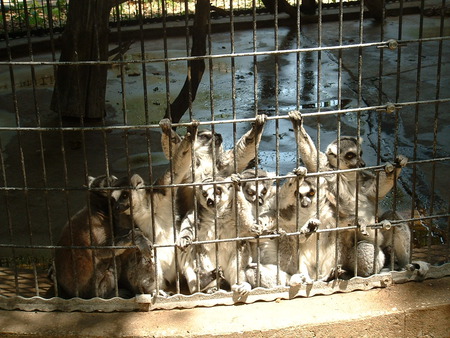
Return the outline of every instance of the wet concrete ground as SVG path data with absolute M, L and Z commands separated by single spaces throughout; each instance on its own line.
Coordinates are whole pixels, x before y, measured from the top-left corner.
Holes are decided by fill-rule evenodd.
M 253 117 L 256 111 L 270 116 L 283 115 L 300 105 L 304 113 L 332 110 L 348 108 L 384 105 L 388 102 L 409 102 L 450 97 L 450 41 L 444 40 L 441 45 L 436 41 L 423 42 L 421 46 L 416 42 L 409 42 L 398 51 L 370 47 L 359 50 L 355 48 L 342 51 L 305 52 L 279 55 L 216 58 L 208 66 L 192 109 L 192 117 L 202 121 L 227 119 Z M 161 173 L 166 163 L 161 153 L 158 129 L 136 129 L 125 133 L 119 130 L 102 132 L 94 131 L 25 131 L 20 132 L 0 131 L 3 171 L 2 186 L 14 187 L 3 192 L 0 211 L 0 242 L 27 245 L 49 245 L 56 242 L 60 230 L 69 217 L 83 206 L 86 194 L 83 190 L 87 175 L 98 176 L 108 171 L 118 176 L 138 171 L 149 183 Z M 341 134 L 356 135 L 358 127 L 365 142 L 363 146 L 366 163 L 372 166 L 392 159 L 396 151 L 418 161 L 449 157 L 450 102 L 436 104 L 406 105 L 393 114 L 373 111 L 360 113 L 360 118 L 353 112 L 340 115 Z M 166 83 L 164 62 L 146 63 L 146 77 L 147 101 L 143 94 L 144 78 L 141 64 L 131 64 L 123 69 L 114 66 L 109 73 L 107 93 L 108 110 L 104 125 L 119 125 L 125 122 L 130 125 L 155 124 L 164 116 L 168 87 L 172 101 L 182 87 L 186 73 L 186 64 L 183 60 L 169 63 Z M 45 126 L 52 127 L 59 126 L 59 120 L 49 109 L 53 80 L 53 69 L 47 65 L 34 67 L 38 85 L 33 93 L 30 67 L 14 66 L 18 104 L 16 110 L 13 104 L 8 67 L 0 67 L 0 125 L 17 126 L 15 111 L 23 127 Z M 448 174 L 450 163 L 445 161 L 407 166 L 402 175 L 397 199 L 397 209 L 408 217 L 412 214 L 412 195 L 415 191 L 418 212 L 423 215 L 447 213 L 450 199 Z M 260 147 L 260 164 L 263 169 L 285 174 L 296 166 L 296 147 L 289 120 L 269 120 Z M 316 23 L 302 26 L 299 43 L 295 28 L 280 27 L 276 36 L 272 28 L 257 29 L 255 43 L 257 52 L 318 46 L 318 32 Z M 402 18 L 402 34 L 399 38 L 399 18 L 389 17 L 383 26 L 367 19 L 362 28 L 364 43 L 394 39 L 411 40 L 419 38 L 419 15 L 409 15 Z M 317 123 L 320 122 L 320 140 L 323 150 L 336 136 L 338 119 L 335 114 L 319 117 L 307 117 L 305 122 L 311 135 L 316 138 Z M 419 224 L 417 245 L 424 245 L 428 234 L 433 234 L 432 244 L 442 242 L 447 227 L 445 219 L 428 224 Z M 251 31 L 235 31 L 233 52 L 240 53 L 255 51 Z M 230 33 L 218 33 L 211 36 L 211 54 L 225 54 L 232 51 Z M 349 45 L 361 42 L 359 21 L 345 21 L 343 27 L 342 45 Z M 339 45 L 338 22 L 323 23 L 322 47 Z M 440 36 L 440 16 L 424 17 L 423 38 Z M 185 37 L 168 39 L 168 57 L 186 56 Z M 145 44 L 146 58 L 154 59 L 163 58 L 163 40 L 147 40 Z M 224 135 L 226 149 L 232 146 L 232 124 L 221 124 L 215 128 Z M 14 255 L 50 256 L 50 250 L 16 249 Z M 124 57 L 128 60 L 140 59 L 140 44 L 135 43 Z M 249 123 L 239 123 L 236 127 L 237 138 L 250 128 Z M 450 35 L 450 20 L 445 16 L 443 36 Z M 0 249 L 0 257 L 12 257 L 12 249 Z M 35 60 L 51 60 L 51 55 L 35 55 Z M 393 199 L 389 196 L 383 203 L 392 208 Z M 151 150 L 152 166 L 148 165 L 147 149 Z M 102 126 L 102 122 L 88 122 L 89 126 Z M 64 126 L 75 125 L 65 121 Z M 17 189 L 26 186 L 28 190 Z

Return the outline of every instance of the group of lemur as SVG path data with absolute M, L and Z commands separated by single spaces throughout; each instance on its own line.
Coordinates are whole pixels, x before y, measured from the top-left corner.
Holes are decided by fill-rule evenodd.
M 162 130 L 161 145 L 171 165 L 153 185 L 147 185 L 139 174 L 120 179 L 113 176 L 89 177 L 89 203 L 71 218 L 64 228 L 55 253 L 53 278 L 61 295 L 67 297 L 113 297 L 121 290 L 130 295 L 164 293 L 176 280 L 179 271 L 190 292 L 208 292 L 228 287 L 240 296 L 248 294 L 252 287 L 296 286 L 338 278 L 344 274 L 367 276 L 379 272 L 388 261 L 395 261 L 397 269 L 406 269 L 410 260 L 411 234 L 407 223 L 395 222 L 395 226 L 376 229 L 370 225 L 398 218 L 392 211 L 377 216 L 377 204 L 393 187 L 407 161 L 401 154 L 376 174 L 363 168 L 361 138 L 343 137 L 329 144 L 325 153 L 319 152 L 304 128 L 301 112 L 292 111 L 287 115 L 292 122 L 299 154 L 304 165 L 294 169 L 283 182 L 275 182 L 275 174 L 253 167 L 267 116 L 257 115 L 251 129 L 238 140 L 233 149 L 223 150 L 221 135 L 208 130 L 200 130 L 198 121 L 191 122 L 184 137 L 177 135 L 168 119 L 159 122 Z M 334 174 L 335 169 L 353 169 Z

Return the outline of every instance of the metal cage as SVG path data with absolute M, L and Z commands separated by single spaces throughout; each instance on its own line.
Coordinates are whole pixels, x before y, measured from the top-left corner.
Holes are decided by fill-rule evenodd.
M 288 3 L 292 11 L 288 15 L 279 1 L 272 1 L 273 9 L 255 2 L 214 2 L 203 22 L 205 52 L 199 54 L 192 39 L 202 37 L 196 25 L 202 2 L 153 2 L 151 21 L 146 16 L 148 1 L 131 1 L 111 6 L 106 57 L 97 47 L 92 58 L 64 60 L 60 52 L 69 39 L 60 32 L 66 23 L 68 5 L 60 1 L 1 1 L 2 32 L 0 46 L 0 189 L 2 196 L 0 212 L 0 308 L 33 311 L 129 311 L 249 302 L 363 290 L 427 278 L 439 278 L 450 274 L 449 152 L 447 148 L 450 101 L 449 82 L 449 15 L 446 1 L 396 1 L 318 2 L 313 15 L 304 13 L 300 2 Z M 360 146 L 367 167 L 307 173 L 307 177 L 316 180 L 327 175 L 340 178 L 349 171 L 361 175 L 368 171 L 378 177 L 399 153 L 408 157 L 408 162 L 387 196 L 376 200 L 374 222 L 366 225 L 377 232 L 406 223 L 411 233 L 409 265 L 399 270 L 391 256 L 379 272 L 368 277 L 358 276 L 357 269 L 345 277 L 322 282 L 312 275 L 313 283 L 297 286 L 282 285 L 280 267 L 276 270 L 277 285 L 270 288 L 260 287 L 260 279 L 248 294 L 237 296 L 230 286 L 216 285 L 219 291 L 189 295 L 178 261 L 174 261 L 176 275 L 165 291 L 157 284 L 154 294 L 123 295 L 120 291 L 118 266 L 122 250 L 139 247 L 134 229 L 130 246 L 116 245 L 115 241 L 99 246 L 58 245 L 65 224 L 71 227 L 73 216 L 88 205 L 98 187 L 90 187 L 90 176 L 129 177 L 137 172 L 146 183 L 140 188 L 155 194 L 162 190 L 171 197 L 172 211 L 167 220 L 174 232 L 172 240 L 163 242 L 151 237 L 153 257 L 156 262 L 163 249 L 173 250 L 174 258 L 182 253 L 176 246 L 178 228 L 176 191 L 181 187 L 193 187 L 196 192 L 206 185 L 224 183 L 215 169 L 208 183 L 193 180 L 174 184 L 176 168 L 163 152 L 159 122 L 165 116 L 173 119 L 178 134 L 185 138 L 193 123 L 222 135 L 224 149 L 232 149 L 261 113 L 267 116 L 254 166 L 270 173 L 270 178 L 241 178 L 240 183 L 271 181 L 274 193 L 275 231 L 248 236 L 239 234 L 240 216 L 235 217 L 235 238 L 203 239 L 195 236 L 191 246 L 215 245 L 215 256 L 222 254 L 219 248 L 224 242 L 256 244 L 251 268 L 261 272 L 261 242 L 302 237 L 301 224 L 296 224 L 297 232 L 280 232 L 280 191 L 285 181 L 296 177 L 291 171 L 303 164 L 288 113 L 293 110 L 300 110 L 306 130 L 322 153 L 334 139 L 347 135 L 365 139 Z M 114 291 L 110 298 L 62 297 L 57 281 L 47 276 L 55 270 L 54 252 L 61 249 L 111 251 L 113 258 Z M 103 80 L 89 85 L 89 93 L 83 92 L 79 82 L 66 94 L 56 88 L 66 75 L 57 75 L 63 68 L 82 73 L 106 72 Z M 357 233 L 361 229 L 357 222 L 345 227 L 318 229 L 312 237 L 317 246 L 321 236 Z M 379 220 L 382 209 L 394 210 L 402 219 Z M 183 83 L 186 87 L 183 112 L 174 102 L 183 90 Z M 100 116 L 89 116 L 88 107 L 101 106 Z M 198 200 L 194 198 L 195 224 L 200 225 Z M 156 181 L 167 171 L 171 172 L 169 184 Z M 354 193 L 365 195 L 364 186 L 357 184 Z M 111 205 L 107 228 L 114 228 Z M 111 200 L 114 188 L 109 186 L 104 189 Z M 100 42 L 103 33 L 99 30 L 92 41 Z M 135 191 L 136 187 L 123 185 L 123 191 Z M 173 154 L 177 145 L 170 143 L 169 151 Z M 255 225 L 261 213 L 256 206 Z M 217 228 L 220 216 L 217 211 L 214 223 Z M 24 24 L 19 35 L 17 20 Z M 66 95 L 68 104 L 57 100 Z M 162 271 L 154 270 L 155 281 Z M 212 152 L 213 164 L 219 154 Z M 293 213 L 300 210 L 299 201 Z

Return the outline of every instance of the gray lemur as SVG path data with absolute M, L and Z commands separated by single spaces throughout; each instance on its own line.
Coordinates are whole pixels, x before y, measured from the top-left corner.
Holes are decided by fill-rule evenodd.
M 257 151 L 261 138 L 266 120 L 266 115 L 257 115 L 253 127 L 239 139 L 233 149 L 224 150 L 222 146 L 222 136 L 209 130 L 200 130 L 193 147 L 194 156 L 193 160 L 194 168 L 188 171 L 182 183 L 200 182 L 215 175 L 220 176 L 227 177 L 234 173 L 239 173 L 247 167 L 257 155 Z M 171 127 L 169 119 L 165 119 L 160 122 L 162 129 L 161 144 L 166 157 L 170 159 L 179 145 L 182 139 Z M 177 201 L 178 215 L 181 220 L 188 211 L 194 207 L 194 189 L 191 187 L 180 187 L 177 193 Z
M 157 249 L 155 259 L 156 269 L 162 271 L 158 276 L 157 282 L 162 290 L 167 289 L 168 283 L 176 282 L 176 264 L 175 255 L 176 247 L 169 246 L 175 242 L 177 229 L 177 225 L 172 222 L 173 210 L 172 201 L 173 203 L 172 188 L 158 187 L 147 187 L 141 176 L 135 174 L 124 183 L 126 184 L 119 185 L 123 188 L 113 192 L 113 194 L 117 194 L 117 206 L 122 212 L 131 216 L 133 221 L 154 244 L 161 245 L 170 245 L 166 247 L 161 247 Z M 182 182 L 186 176 L 190 168 L 192 147 L 195 143 L 197 132 L 198 124 L 195 120 L 183 140 L 179 144 L 173 153 L 171 169 L 169 168 L 154 184 L 158 186 L 174 184 L 178 184 Z
M 319 178 L 319 187 L 317 187 L 317 178 L 305 178 L 307 170 L 303 166 L 293 170 L 294 177 L 289 177 L 279 189 L 278 196 L 278 202 L 279 212 L 276 211 L 276 196 L 270 202 L 272 207 L 260 217 L 261 232 L 277 228 L 283 235 L 277 240 L 266 241 L 262 243 L 261 253 L 260 280 L 261 286 L 272 287 L 277 284 L 276 267 L 279 258 L 280 269 L 279 273 L 280 283 L 285 285 L 289 283 L 294 286 L 300 284 L 313 282 L 313 277 L 322 280 L 328 280 L 334 275 L 336 259 L 335 254 L 335 237 L 333 232 L 323 232 L 318 239 L 316 234 L 312 233 L 318 229 L 324 229 L 335 227 L 334 213 L 327 195 L 326 183 L 323 178 Z M 247 269 L 247 277 L 253 286 L 256 281 L 256 276 L 252 277 L 252 269 Z M 297 233 L 296 236 L 285 234 L 287 233 Z M 318 263 L 316 266 L 316 258 L 318 254 Z
M 113 176 L 100 176 L 95 178 L 89 176 L 89 204 L 74 215 L 63 228 L 58 246 L 79 246 L 83 247 L 96 246 L 131 246 L 134 242 L 139 248 L 135 250 L 146 260 L 152 260 L 152 243 L 142 234 L 141 230 L 122 229 L 117 222 L 114 211 L 115 200 L 111 195 L 111 190 L 105 188 L 111 187 L 117 179 Z M 54 261 L 55 265 L 54 278 L 62 295 L 66 297 L 90 298 L 95 297 L 109 298 L 115 295 L 116 283 L 123 268 L 121 263 L 123 254 L 128 249 L 57 248 L 55 252 Z
M 253 211 L 253 216 L 257 219 L 261 213 L 266 212 L 270 206 L 267 202 L 272 198 L 275 191 L 273 184 L 274 180 L 273 178 L 274 174 L 265 171 L 261 169 L 249 168 L 242 171 L 239 175 L 241 181 L 242 191 L 246 199 L 251 203 Z M 255 179 L 257 180 L 250 180 Z
M 212 271 L 217 268 L 221 270 L 224 279 L 228 282 L 239 297 L 245 295 L 250 291 L 251 287 L 246 281 L 244 272 L 251 259 L 250 247 L 248 241 L 228 241 L 190 245 L 194 240 L 205 241 L 230 239 L 240 236 L 254 236 L 255 221 L 252 215 L 252 206 L 245 198 L 239 185 L 240 180 L 238 175 L 232 174 L 231 181 L 218 177 L 215 184 L 210 177 L 202 183 L 212 183 L 199 186 L 197 190 L 198 213 L 193 209 L 187 214 L 182 223 L 177 244 L 184 252 L 180 255 L 180 265 L 189 287 L 191 293 L 200 291 L 197 285 L 197 271 L 205 272 Z M 214 287 L 213 282 L 210 286 L 200 280 L 202 290 L 209 291 Z M 218 249 L 216 256 L 216 245 Z
M 407 158 L 399 154 L 395 160 L 395 164 L 387 163 L 384 170 L 377 177 L 366 170 L 358 172 L 354 171 L 341 173 L 337 175 L 332 174 L 324 176 L 328 183 L 328 188 L 336 198 L 334 202 L 339 212 L 339 216 L 342 221 L 355 220 L 357 214 L 360 230 L 357 234 L 357 251 L 357 257 L 349 257 L 357 260 L 358 274 L 364 276 L 374 273 L 378 273 L 384 265 L 384 254 L 377 247 L 383 249 L 386 245 L 384 237 L 394 236 L 396 241 L 401 243 L 393 248 L 393 253 L 399 261 L 401 268 L 405 267 L 409 258 L 410 250 L 409 244 L 410 234 L 409 228 L 402 226 L 401 230 L 393 232 L 393 235 L 380 230 L 377 235 L 377 243 L 375 243 L 375 230 L 371 228 L 366 228 L 366 225 L 375 223 L 376 217 L 377 202 L 383 198 L 393 187 L 403 168 L 407 163 Z M 314 143 L 304 128 L 301 113 L 297 111 L 290 111 L 289 117 L 293 124 L 296 139 L 301 157 L 309 172 L 327 171 L 339 169 L 351 169 L 364 167 L 361 148 L 362 138 L 341 137 L 339 141 L 340 145 L 338 154 L 338 140 L 333 141 L 327 148 L 325 153 L 318 152 Z M 380 253 L 376 259 L 368 250 Z M 371 260 L 367 257 L 373 257 L 372 263 L 366 263 Z M 358 194 L 356 189 L 359 184 Z M 372 268 L 375 261 L 375 269 Z

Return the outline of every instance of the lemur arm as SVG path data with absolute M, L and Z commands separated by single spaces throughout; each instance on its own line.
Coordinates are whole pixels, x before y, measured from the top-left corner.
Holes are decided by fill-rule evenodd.
M 223 167 L 230 167 L 230 168 L 234 166 L 234 161 L 235 155 L 237 165 L 236 172 L 239 173 L 243 171 L 253 159 L 257 156 L 257 152 L 267 118 L 267 116 L 263 114 L 256 116 L 256 120 L 251 129 L 240 138 L 233 149 L 227 150 L 223 155 L 219 164 Z
M 161 128 L 162 132 L 161 137 L 161 143 L 162 149 L 167 159 L 171 159 L 173 156 L 179 145 L 182 141 L 181 137 L 172 129 L 171 121 L 166 118 L 160 121 L 159 124 Z
M 190 210 L 183 220 L 181 224 L 180 232 L 179 233 L 176 244 L 179 248 L 183 250 L 191 244 L 194 238 L 195 224 L 195 217 L 194 210 Z
M 173 184 L 177 184 L 181 183 L 185 176 L 189 171 L 191 167 L 192 152 L 192 148 L 197 136 L 197 132 L 199 123 L 198 121 L 192 121 L 192 124 L 188 130 L 186 134 L 174 152 L 171 161 L 171 167 L 167 169 L 164 175 L 159 179 L 158 178 L 157 184 L 162 185 Z
M 153 246 L 152 242 L 144 235 L 140 229 L 136 228 L 129 231 L 129 233 L 125 235 L 116 237 L 114 239 L 114 246 L 132 246 L 134 243 L 138 248 L 144 258 L 151 259 L 153 256 L 152 252 Z M 124 249 L 110 250 L 104 249 L 96 250 L 96 257 L 100 259 L 106 259 L 118 256 L 124 253 L 128 249 L 122 248 Z
M 384 171 L 380 172 L 378 182 L 378 199 L 383 199 L 392 189 L 396 181 L 399 177 L 401 173 L 403 167 L 405 167 L 408 161 L 406 157 L 402 155 L 398 155 L 395 160 L 393 164 L 388 162 L 385 166 Z M 367 189 L 367 194 L 370 198 L 375 199 L 377 192 L 377 180 L 374 178 L 371 184 Z
M 301 158 L 309 172 L 317 172 L 320 170 L 324 169 L 324 165 L 326 162 L 326 155 L 320 151 L 319 156 L 319 168 L 317 168 L 317 149 L 314 143 L 309 135 L 306 131 L 303 126 L 303 120 L 300 111 L 290 111 L 288 114 L 291 121 L 293 125 L 295 136 L 297 144 L 300 154 Z
M 278 207 L 281 215 L 282 210 L 287 210 L 292 209 L 291 213 L 292 212 L 296 212 L 295 209 L 296 193 L 299 187 L 303 182 L 307 173 L 307 169 L 304 167 L 299 167 L 294 169 L 292 173 L 296 175 L 296 177 L 287 178 L 283 185 L 279 188 L 277 196 L 274 196 L 270 203 L 275 203 L 277 197 L 279 202 Z M 270 209 L 259 216 L 258 222 L 261 233 L 273 233 L 275 230 L 277 222 L 277 213 L 274 206 Z M 286 229 L 279 229 L 279 231 L 284 232 Z
M 232 207 L 237 207 L 240 227 L 241 235 L 246 236 L 260 235 L 260 228 L 257 224 L 253 216 L 252 207 L 251 203 L 246 199 L 240 185 L 241 183 L 239 174 L 232 174 L 231 178 L 234 188 L 235 195 L 236 199 L 235 203 Z
M 299 167 L 295 169 L 291 172 L 297 176 L 295 177 L 287 178 L 283 185 L 279 188 L 279 204 L 280 204 L 279 208 L 282 209 L 286 208 L 293 203 L 291 202 L 296 200 L 296 193 L 299 187 L 303 182 L 307 173 L 307 168 L 303 167 Z

